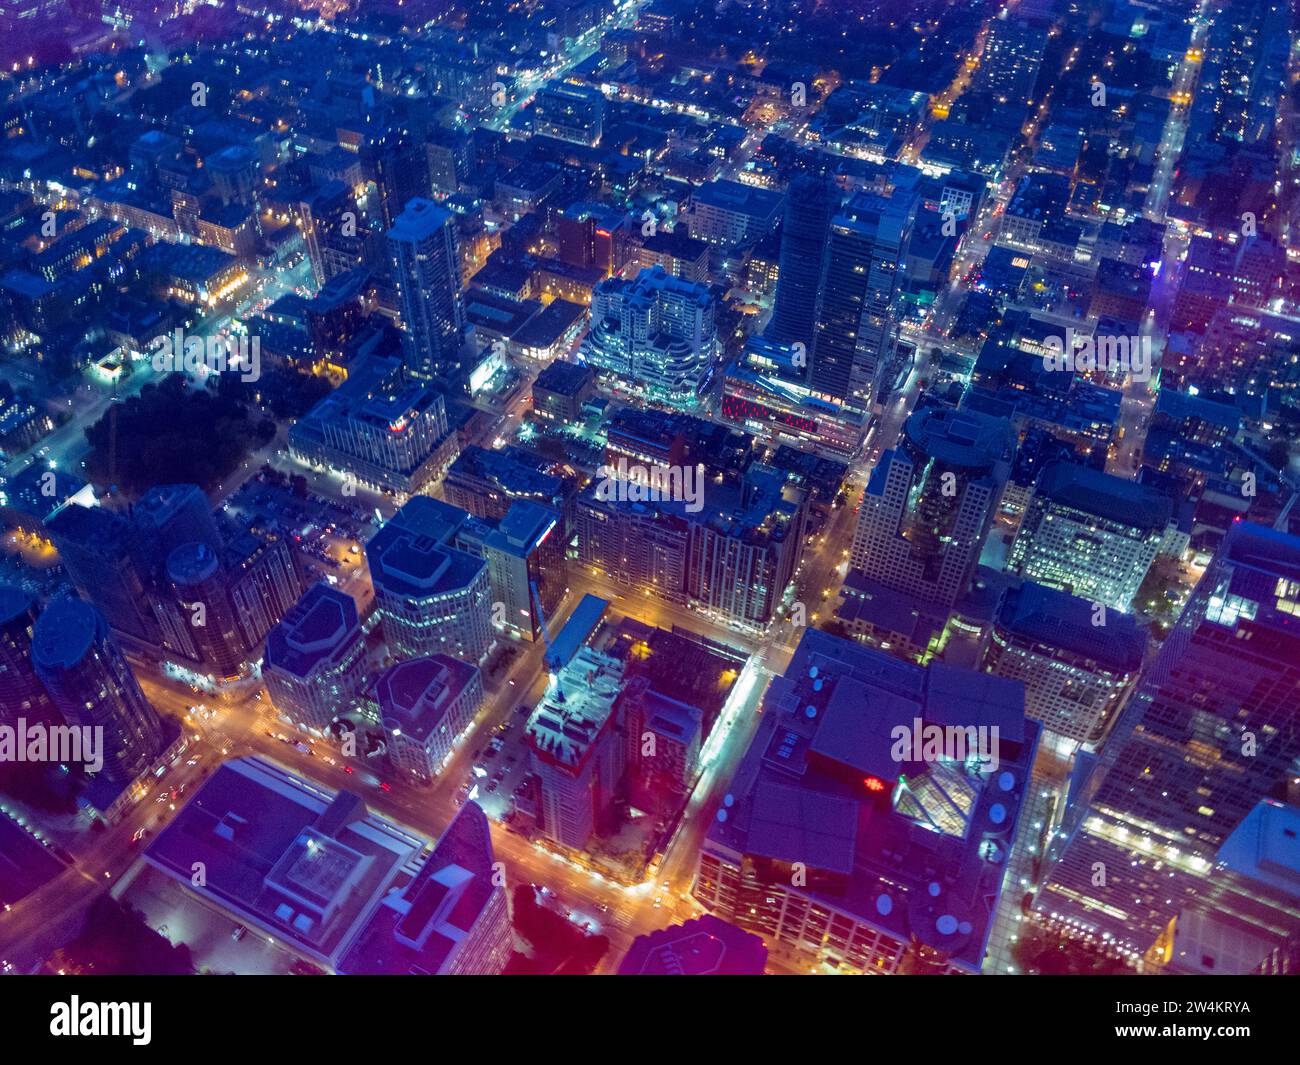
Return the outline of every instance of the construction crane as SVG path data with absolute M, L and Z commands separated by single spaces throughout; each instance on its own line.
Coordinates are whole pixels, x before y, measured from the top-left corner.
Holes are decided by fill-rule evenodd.
M 545 661 L 555 679 L 557 694 L 557 702 L 565 703 L 565 697 L 559 679 L 559 672 L 560 664 L 553 659 L 553 645 L 537 585 L 536 579 L 530 581 L 530 589 L 533 605 L 539 621 L 542 635 L 546 649 Z

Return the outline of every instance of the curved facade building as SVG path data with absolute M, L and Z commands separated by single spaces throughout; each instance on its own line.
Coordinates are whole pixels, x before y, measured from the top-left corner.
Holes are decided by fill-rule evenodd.
M 652 400 L 680 407 L 695 407 L 698 388 L 718 349 L 714 300 L 707 287 L 670 276 L 660 265 L 641 272 L 631 281 L 615 277 L 601 282 L 592 293 L 591 328 L 583 348 L 583 360 L 597 370 L 618 374 Z
M 274 707 L 303 727 L 324 731 L 338 715 L 350 709 L 364 677 L 365 655 L 364 639 L 353 598 L 321 582 L 314 585 L 267 636 L 263 674 Z
M 232 677 L 238 675 L 244 656 L 243 642 L 230 601 L 227 577 L 218 555 L 206 543 L 192 542 L 177 547 L 168 557 L 166 567 L 168 579 L 182 609 L 182 621 L 190 625 L 190 633 L 200 661 L 212 669 L 216 677 Z
M 31 656 L 31 640 L 36 614 L 33 598 L 21 588 L 11 585 L 0 585 L 0 723 L 15 721 L 21 717 L 29 721 L 50 721 L 56 718 L 50 700 L 35 672 Z
M 160 717 L 145 697 L 119 649 L 110 637 L 107 622 L 98 610 L 80 599 L 66 598 L 49 603 L 34 625 L 31 651 L 34 668 L 54 704 L 68 723 L 103 728 L 103 774 L 111 780 L 124 783 L 136 779 L 162 751 L 166 739 Z
M 398 658 L 416 658 L 445 652 L 470 663 L 478 663 L 492 644 L 490 575 L 486 561 L 444 543 L 448 530 L 443 519 L 442 503 L 417 495 L 389 520 L 369 542 L 366 551 L 375 597 L 390 651 Z

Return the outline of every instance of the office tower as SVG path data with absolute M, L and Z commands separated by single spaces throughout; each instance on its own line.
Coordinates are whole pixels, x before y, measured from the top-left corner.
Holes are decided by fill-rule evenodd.
M 423 144 L 413 131 L 398 123 L 390 122 L 377 111 L 369 111 L 365 117 L 366 132 L 360 147 L 360 155 L 365 179 L 374 184 L 378 210 L 376 214 L 385 229 L 391 229 L 412 202 L 428 195 L 430 191 L 427 157 Z
M 262 674 L 274 708 L 301 727 L 324 733 L 334 719 L 351 708 L 363 685 L 365 668 L 365 641 L 353 598 L 322 581 L 309 588 L 299 601 L 267 635 Z
M 542 634 L 543 612 L 549 620 L 558 608 L 567 587 L 564 528 L 560 515 L 555 511 L 526 499 L 512 501 L 506 514 L 493 527 L 484 522 L 468 523 L 458 535 L 458 543 L 487 562 L 493 602 L 498 606 L 504 627 L 527 640 L 538 640 Z
M 388 231 L 388 242 L 403 324 L 408 343 L 407 366 L 416 377 L 429 378 L 451 375 L 461 369 L 460 350 L 465 323 L 454 215 L 428 199 L 418 198 L 410 201 Z
M 851 553 L 851 565 L 874 584 L 947 609 L 966 591 L 1006 481 L 1015 447 L 1014 433 L 1005 420 L 974 412 L 949 408 L 924 407 L 908 417 L 898 447 L 882 454 L 865 491 Z
M 256 200 L 260 178 L 260 162 L 258 153 L 248 146 L 236 144 L 225 147 L 208 156 L 204 161 L 204 171 L 211 179 L 214 191 L 225 207 L 234 204 L 253 205 Z
M 559 425 L 576 425 L 583 420 L 583 409 L 595 393 L 593 372 L 590 367 L 557 359 L 545 367 L 534 380 L 532 386 L 532 409 L 538 417 Z
M 1030 781 L 1040 727 L 1024 717 L 1022 688 L 1011 682 L 937 664 L 926 669 L 808 627 L 784 675 L 774 678 L 766 693 L 757 731 L 733 778 L 700 850 L 693 896 L 716 916 L 796 952 L 798 965 L 826 965 L 826 971 L 886 974 L 980 973 Z M 917 735 L 936 726 L 973 741 L 918 747 Z M 901 726 L 912 740 L 900 747 L 895 734 Z
M 469 135 L 463 131 L 438 128 L 430 131 L 426 144 L 426 152 L 432 192 L 450 195 L 456 194 L 472 175 L 472 144 Z
M 682 227 L 668 232 L 657 232 L 641 239 L 640 246 L 635 252 L 637 261 L 641 269 L 651 269 L 656 266 L 660 266 L 673 277 L 694 283 L 707 284 L 709 280 L 709 260 L 710 246 L 705 242 L 688 236 Z
M 706 914 L 676 925 L 639 936 L 633 942 L 619 967 L 618 975 L 763 975 L 769 951 L 762 939 L 710 914 Z
M 1234 279 L 1238 266 L 1238 249 L 1235 244 L 1200 235 L 1191 237 L 1182 265 L 1178 291 L 1172 308 L 1170 330 L 1204 333 L 1218 310 L 1226 305 L 1234 290 Z
M 1053 462 L 1040 471 L 1031 498 L 1010 551 L 1007 570 L 1126 613 L 1154 560 L 1176 530 L 1171 499 L 1153 488 L 1071 462 Z
M 1233 303 L 1256 308 L 1265 308 L 1280 295 L 1280 282 L 1285 272 L 1286 262 L 1286 249 L 1269 234 L 1261 234 L 1243 241 L 1237 256 L 1233 279 Z
M 815 342 L 810 352 L 809 386 L 813 393 L 868 412 L 892 383 L 884 377 L 894 355 L 893 312 L 900 267 L 911 226 L 912 204 L 902 198 L 888 199 L 860 192 L 832 219 L 816 319 Z
M 78 592 L 101 611 L 113 629 L 136 639 L 151 641 L 157 640 L 157 625 L 148 607 L 145 585 L 136 560 L 135 539 L 129 522 L 120 515 L 102 508 L 71 505 L 56 512 L 46 524 L 65 570 Z
M 148 703 L 126 661 L 110 636 L 105 616 L 88 603 L 70 597 L 50 602 L 35 623 L 32 639 L 32 660 L 37 674 L 55 706 L 68 724 L 102 728 L 103 775 L 115 783 L 128 783 L 141 774 L 162 751 L 165 740 L 163 725 L 154 708 Z
M 243 662 L 245 647 L 235 611 L 231 605 L 228 575 L 218 554 L 205 544 L 189 543 L 178 547 L 167 557 L 166 576 L 178 606 L 181 626 L 187 626 L 196 659 L 219 679 L 237 677 Z
M 451 532 L 442 502 L 418 495 L 407 502 L 368 542 L 366 552 L 377 605 L 390 650 L 398 658 L 418 658 L 445 652 L 470 663 L 477 663 L 492 644 L 490 577 L 486 561 L 444 542 Z
M 297 204 L 298 218 L 317 287 L 323 286 L 334 277 L 364 265 L 366 228 L 365 221 L 356 203 L 352 190 L 339 181 L 329 181 Z
M 246 533 L 235 538 L 227 548 L 223 559 L 227 575 L 230 599 L 245 650 L 252 651 L 260 646 L 267 633 L 292 609 L 302 595 L 303 585 L 296 561 L 296 554 L 287 537 L 273 533 L 258 534 Z
M 828 245 L 831 222 L 840 205 L 840 195 L 829 181 L 817 176 L 802 175 L 791 182 L 787 192 L 781 237 L 779 275 L 772 317 L 763 335 L 769 340 L 786 344 L 803 343 L 806 357 L 812 350 L 816 328 L 816 312 Z
M 559 259 L 569 265 L 585 269 L 596 269 L 607 275 L 622 264 L 623 245 L 626 239 L 624 212 L 610 205 L 597 202 L 577 201 L 555 215 L 554 223 Z
M 391 359 L 367 358 L 349 374 L 349 379 L 322 400 L 288 430 L 290 453 L 302 460 L 352 477 L 361 482 L 402 497 L 416 493 L 437 475 L 443 464 L 455 458 L 456 434 L 449 434 L 445 398 L 437 386 L 410 379 L 401 364 Z
M 1217 852 L 1262 799 L 1278 793 L 1300 754 L 1296 710 L 1300 681 L 1300 538 L 1248 523 L 1234 522 L 1169 636 L 1148 666 L 1098 760 L 1082 765 L 1072 793 L 1079 796 L 1069 807 L 1050 854 L 1055 861 L 1034 905 L 1039 912 L 1140 955 L 1149 949 L 1180 910 L 1203 902 L 1211 889 Z
M 704 716 L 701 709 L 655 690 L 649 677 L 635 675 L 625 686 L 620 697 L 619 713 L 624 725 L 628 801 L 637 808 L 662 817 L 672 817 L 680 809 L 696 780 L 701 749 L 707 738 L 704 732 Z
M 623 776 L 624 754 L 616 708 L 625 665 L 617 659 L 584 645 L 552 679 L 543 698 L 529 719 L 526 733 L 530 746 L 531 767 L 539 782 L 540 831 L 549 839 L 568 848 L 583 849 L 592 835 L 610 826 L 616 789 Z
M 43 31 L 49 32 L 66 13 L 65 9 L 54 0 L 10 0 L 0 11 L 0 27 L 5 33 L 18 35 L 21 44 L 23 34 L 35 34 Z
M 623 506 L 612 500 L 599 500 L 594 490 L 587 490 L 575 503 L 574 528 L 578 544 L 578 560 L 582 566 L 608 575 L 633 587 L 650 590 L 671 601 L 685 601 L 686 561 L 690 533 L 689 523 L 684 515 L 644 504 Z
M 419 871 L 401 891 L 388 893 L 350 943 L 336 970 L 342 974 L 389 975 L 494 975 L 503 972 L 514 946 L 505 886 L 497 875 L 488 819 L 477 803 L 467 802 L 448 826 Z
M 689 600 L 729 620 L 760 627 L 772 619 L 776 608 L 797 570 L 803 547 L 807 502 L 805 492 L 787 483 L 784 472 L 755 462 L 737 484 L 709 485 L 704 491 L 703 510 L 690 516 L 685 592 Z
M 602 135 L 605 101 L 600 89 L 580 84 L 552 80 L 537 95 L 533 109 L 533 129 L 535 134 L 589 146 L 597 146 Z
M 696 407 L 698 390 L 718 351 L 715 302 L 707 287 L 673 278 L 661 267 L 641 271 L 631 280 L 615 277 L 602 281 L 593 292 L 590 312 L 591 328 L 583 344 L 581 359 L 598 370 L 619 375 L 633 388 L 651 400 L 683 408 Z
M 1097 750 L 1134 688 L 1145 656 L 1146 634 L 1133 616 L 1112 611 L 1099 626 L 1092 603 L 1030 581 L 1005 593 L 994 619 L 979 667 L 987 673 L 1021 681 L 1025 686 L 1026 714 L 1044 725 L 1043 743 L 1068 756 L 1080 745 Z
M 1177 914 L 1145 959 L 1165 973 L 1179 975 L 1295 975 L 1300 972 L 1300 849 L 1295 844 L 1300 835 L 1300 807 L 1262 799 L 1227 839 L 1217 853 L 1212 874 L 1207 878 L 1205 898 Z
M 34 600 L 22 589 L 16 585 L 0 584 L 0 724 L 11 724 L 21 718 L 33 724 L 40 722 L 56 723 L 57 718 L 50 700 L 35 671 L 32 660 L 31 640 L 36 614 Z
M 389 760 L 398 770 L 419 782 L 427 783 L 440 773 L 456 741 L 471 723 L 483 701 L 484 693 L 481 675 L 478 667 L 442 654 L 396 663 L 379 676 L 370 696 L 385 734 Z
M 762 627 L 769 621 L 800 563 L 807 506 L 805 492 L 785 482 L 784 473 L 756 463 L 741 478 L 717 479 L 701 475 L 700 508 L 692 512 L 681 502 L 647 503 L 621 498 L 619 490 L 605 491 L 598 486 L 590 487 L 576 502 L 574 526 L 578 542 L 578 558 L 583 566 L 599 569 L 619 583 L 654 593 L 672 602 L 684 602 L 743 625 Z
M 534 453 L 509 445 L 500 449 L 489 449 L 472 445 L 465 448 L 449 468 L 443 482 L 444 496 L 447 501 L 477 517 L 494 520 L 503 519 L 516 500 L 527 499 L 561 513 L 570 511 L 570 490 L 562 478 L 543 470 L 551 464 L 539 461 Z

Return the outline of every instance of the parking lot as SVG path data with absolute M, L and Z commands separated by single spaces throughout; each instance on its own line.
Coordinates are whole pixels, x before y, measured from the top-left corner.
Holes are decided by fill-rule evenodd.
M 522 704 L 516 707 L 509 720 L 496 728 L 489 737 L 481 738 L 471 754 L 471 766 L 457 794 L 457 804 L 461 805 L 467 798 L 473 798 L 493 819 L 503 823 L 509 823 L 518 803 L 530 811 L 535 807 L 536 785 L 529 778 L 529 750 L 525 734 L 528 706 Z

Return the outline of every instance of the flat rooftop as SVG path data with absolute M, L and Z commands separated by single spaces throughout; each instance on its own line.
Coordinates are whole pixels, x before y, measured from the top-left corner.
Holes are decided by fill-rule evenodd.
M 401 868 L 419 853 L 426 842 L 369 811 L 360 797 L 350 792 L 330 792 L 264 759 L 246 758 L 223 763 L 148 848 L 145 855 L 154 866 L 189 885 L 198 861 L 206 878 L 203 896 L 306 953 L 331 963 Z
M 809 866 L 809 887 L 790 889 L 905 943 L 914 937 L 947 957 L 950 964 L 970 973 L 980 971 L 1039 737 L 1039 724 L 1024 718 L 1023 689 L 1018 684 L 949 667 L 927 669 L 818 630 L 807 629 L 785 674 L 774 679 L 766 695 L 758 730 L 730 784 L 723 808 L 703 844 L 727 863 L 746 855 L 780 881 L 786 866 L 797 861 Z M 925 725 L 958 726 L 999 725 L 998 766 L 981 766 L 975 761 L 893 759 L 890 728 L 920 719 Z

